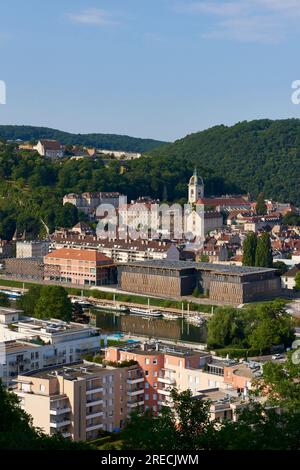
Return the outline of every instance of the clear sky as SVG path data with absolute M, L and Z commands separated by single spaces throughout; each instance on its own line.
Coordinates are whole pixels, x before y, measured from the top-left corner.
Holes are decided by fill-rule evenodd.
M 0 80 L 5 80 L 7 87 L 7 105 L 0 105 L 0 124 L 23 124 L 47 126 L 73 132 L 98 132 L 128 134 L 135 136 L 173 140 L 189 133 L 222 123 L 232 124 L 238 121 L 259 118 L 275 118 L 300 117 L 300 107 L 291 103 L 291 83 L 300 78 L 300 0 L 93 0 L 2 0 L 0 12 Z

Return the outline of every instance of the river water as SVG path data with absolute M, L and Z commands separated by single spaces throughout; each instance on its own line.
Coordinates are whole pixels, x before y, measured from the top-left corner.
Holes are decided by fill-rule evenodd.
M 103 311 L 95 309 L 90 309 L 90 313 L 96 317 L 96 326 L 106 333 L 115 333 L 120 332 L 143 337 L 179 341 L 177 340 L 196 343 L 205 343 L 207 335 L 205 324 L 200 326 L 193 325 L 180 318 L 176 320 L 169 320 L 162 318 L 146 318 L 141 316 L 126 314 L 119 314 L 109 311 Z

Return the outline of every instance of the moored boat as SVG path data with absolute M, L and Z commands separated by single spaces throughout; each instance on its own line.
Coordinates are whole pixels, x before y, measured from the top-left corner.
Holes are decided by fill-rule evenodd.
M 145 309 L 136 307 L 131 307 L 129 310 L 131 314 L 136 315 L 138 315 L 146 317 L 159 318 L 162 316 L 162 312 L 158 310 Z

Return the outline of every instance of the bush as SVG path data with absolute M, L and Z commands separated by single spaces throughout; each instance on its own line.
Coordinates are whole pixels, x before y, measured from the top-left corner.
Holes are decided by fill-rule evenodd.
M 222 348 L 224 349 L 219 349 L 215 351 L 215 354 L 219 357 L 225 357 L 227 356 L 227 354 L 230 359 L 238 359 L 251 357 L 260 355 L 260 351 L 255 349 L 251 349 L 233 348 Z

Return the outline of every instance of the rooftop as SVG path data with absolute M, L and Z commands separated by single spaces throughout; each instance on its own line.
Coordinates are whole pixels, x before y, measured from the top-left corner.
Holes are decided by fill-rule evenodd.
M 13 341 L 9 341 L 1 343 L 0 344 L 0 350 L 3 349 L 1 350 L 7 354 L 13 354 L 18 353 L 25 352 L 30 348 L 37 348 L 40 346 L 39 345 L 29 342 L 22 341 L 16 340 L 11 340 Z
M 156 260 L 148 260 L 146 261 L 134 262 L 126 264 L 129 266 L 144 267 L 159 269 L 176 270 L 195 269 L 201 271 L 209 271 L 222 274 L 237 275 L 241 275 L 258 274 L 270 272 L 276 272 L 276 270 L 271 268 L 264 268 L 243 266 L 227 265 L 207 263 L 202 262 L 184 261 Z
M 111 258 L 104 255 L 100 252 L 96 250 L 81 249 L 67 248 L 62 248 L 49 253 L 44 257 L 49 260 L 56 259 L 68 259 L 84 261 L 92 261 L 97 262 L 99 261 L 112 262 Z
M 24 313 L 22 312 L 24 311 L 12 308 L 0 307 L 0 315 L 15 315 Z

